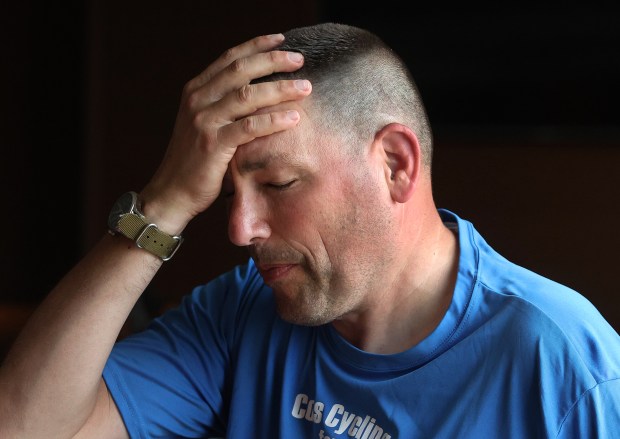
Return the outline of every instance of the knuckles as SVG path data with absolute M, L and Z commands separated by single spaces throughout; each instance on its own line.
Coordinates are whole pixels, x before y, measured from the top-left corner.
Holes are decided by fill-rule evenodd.
M 286 60 L 286 53 L 281 51 L 271 51 L 266 54 L 270 57 L 269 58 L 272 63 L 278 63 Z
M 205 116 L 203 112 L 198 112 L 194 114 L 193 114 L 191 119 L 192 127 L 198 131 L 200 131 L 204 129 L 206 120 L 205 121 Z
M 245 58 L 240 58 L 232 61 L 228 66 L 228 70 L 232 73 L 238 73 L 242 72 L 246 69 L 247 63 L 247 59 Z
M 257 117 L 247 117 L 241 120 L 241 127 L 243 131 L 247 134 L 251 136 L 252 135 L 257 131 L 258 119 Z
M 237 58 L 237 51 L 235 47 L 226 50 L 221 54 L 220 59 L 224 62 L 225 66 L 229 64 Z
M 255 87 L 251 85 L 247 84 L 238 89 L 236 94 L 238 102 L 242 104 L 244 104 L 250 101 L 255 93 Z
M 194 91 L 186 96 L 185 103 L 186 101 L 186 108 L 192 113 L 198 112 L 201 99 L 197 92 Z

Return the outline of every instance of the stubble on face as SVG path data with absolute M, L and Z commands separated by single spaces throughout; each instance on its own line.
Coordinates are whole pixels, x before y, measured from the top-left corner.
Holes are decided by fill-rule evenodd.
M 315 261 L 283 243 L 277 248 L 265 245 L 250 247 L 250 253 L 259 268 L 272 264 L 290 263 L 295 265 L 285 279 L 276 280 L 268 284 L 272 289 L 278 313 L 282 319 L 291 323 L 307 326 L 316 326 L 332 321 L 331 315 L 327 310 L 331 309 L 331 289 L 328 281 L 334 276 L 328 260 Z
M 386 260 L 377 256 L 377 250 L 385 244 L 383 234 L 378 232 L 386 229 L 387 216 L 367 201 L 368 187 L 363 185 L 355 188 L 357 195 L 348 194 L 341 203 L 332 203 L 332 211 L 324 213 L 318 224 L 322 224 L 311 241 L 318 244 L 310 251 L 299 251 L 286 243 L 266 243 L 251 247 L 250 252 L 258 266 L 279 263 L 295 263 L 295 269 L 286 278 L 270 283 L 276 304 L 277 311 L 281 318 L 291 323 L 308 326 L 315 326 L 329 323 L 349 313 L 357 310 L 363 303 L 370 292 L 374 292 L 376 288 L 377 275 L 382 272 L 382 267 Z
M 383 194 L 381 184 L 360 151 L 358 157 L 340 143 L 325 142 L 326 136 L 316 143 L 315 131 L 307 131 L 307 137 L 293 138 L 284 143 L 286 150 L 294 149 L 291 145 L 315 145 L 307 156 L 320 161 L 320 165 L 312 167 L 312 186 L 307 186 L 296 200 L 298 204 L 272 210 L 279 218 L 271 218 L 277 223 L 269 240 L 250 246 L 250 254 L 259 267 L 271 264 L 294 264 L 294 268 L 288 275 L 267 284 L 272 288 L 277 310 L 282 319 L 295 324 L 313 326 L 329 323 L 357 309 L 381 282 L 382 265 L 388 263 L 384 249 L 389 233 L 390 216 L 380 198 Z

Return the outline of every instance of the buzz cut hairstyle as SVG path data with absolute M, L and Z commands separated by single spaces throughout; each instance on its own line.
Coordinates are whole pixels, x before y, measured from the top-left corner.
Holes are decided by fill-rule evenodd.
M 253 81 L 254 83 L 282 79 L 309 79 L 314 87 L 308 104 L 320 113 L 320 120 L 315 120 L 327 133 L 339 136 L 352 145 L 367 144 L 381 128 L 390 123 L 400 123 L 409 127 L 417 136 L 422 153 L 422 163 L 430 168 L 432 158 L 433 142 L 432 133 L 426 111 L 416 84 L 409 69 L 401 57 L 379 37 L 370 31 L 346 24 L 330 22 L 295 28 L 284 32 L 285 40 L 278 50 L 298 52 L 304 56 L 304 66 L 295 72 L 279 72 Z

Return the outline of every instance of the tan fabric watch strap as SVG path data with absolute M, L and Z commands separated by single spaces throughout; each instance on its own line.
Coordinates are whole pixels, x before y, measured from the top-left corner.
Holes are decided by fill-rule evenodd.
M 147 223 L 142 216 L 132 213 L 122 215 L 118 223 L 118 229 L 122 234 L 136 242 L 137 246 L 144 249 L 166 261 L 172 257 L 182 242 L 182 236 L 172 236 L 159 230 L 156 225 Z

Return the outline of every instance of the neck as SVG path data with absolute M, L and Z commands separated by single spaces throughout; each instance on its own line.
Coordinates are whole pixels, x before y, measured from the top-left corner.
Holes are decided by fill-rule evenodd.
M 368 352 L 387 354 L 401 352 L 414 346 L 428 336 L 439 325 L 451 302 L 458 269 L 458 242 L 455 234 L 443 224 L 436 209 L 432 208 L 426 218 L 416 218 L 417 224 L 414 233 L 408 233 L 402 237 L 406 251 L 398 265 L 394 264 L 388 278 L 382 278 L 381 282 L 358 309 L 333 322 L 334 326 L 344 338 L 359 348 Z M 409 216 L 408 223 L 412 223 Z

